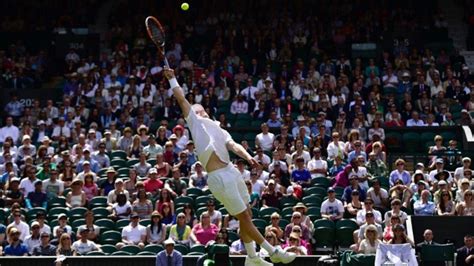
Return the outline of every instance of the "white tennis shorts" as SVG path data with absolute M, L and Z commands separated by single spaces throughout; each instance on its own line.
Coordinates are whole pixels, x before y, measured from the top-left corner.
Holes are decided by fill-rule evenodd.
M 226 167 L 208 173 L 208 187 L 216 199 L 221 202 L 229 213 L 234 216 L 243 212 L 247 209 L 250 198 L 246 185 L 239 172 L 230 162 Z

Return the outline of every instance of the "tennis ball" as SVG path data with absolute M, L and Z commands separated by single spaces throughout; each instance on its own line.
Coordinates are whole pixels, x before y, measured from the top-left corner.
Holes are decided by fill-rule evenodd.
M 185 2 L 181 4 L 181 9 L 185 11 L 187 11 L 189 8 L 189 4 Z

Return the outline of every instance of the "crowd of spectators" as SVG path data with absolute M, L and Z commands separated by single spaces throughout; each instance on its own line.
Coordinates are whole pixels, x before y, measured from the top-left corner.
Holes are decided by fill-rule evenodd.
M 166 54 L 190 102 L 202 104 L 211 116 L 232 133 L 239 118 L 260 123 L 254 139 L 242 141 L 242 145 L 263 165 L 260 169 L 249 169 L 242 160 L 234 160 L 251 194 L 250 204 L 256 211 L 275 210 L 267 215 L 268 223 L 259 227 L 271 243 L 301 255 L 312 254 L 316 218 L 332 220 L 353 219 L 360 228 L 354 235 L 354 249 L 363 253 L 373 253 L 378 239 L 391 243 L 413 243 L 405 234 L 404 223 L 408 215 L 473 215 L 471 159 L 446 156 L 444 151 L 458 149 L 456 141 L 436 136 L 427 156 L 429 164 L 420 161 L 410 173 L 403 158 L 396 160 L 393 172 L 387 158 L 391 146 L 385 144 L 385 127 L 423 127 L 471 125 L 474 108 L 474 80 L 461 55 L 443 50 L 436 53 L 423 47 L 412 47 L 402 43 L 390 50 L 385 50 L 376 58 L 350 58 L 348 48 L 354 42 L 377 42 L 377 36 L 396 27 L 422 28 L 425 22 L 406 9 L 386 10 L 376 5 L 373 11 L 347 11 L 352 1 L 343 1 L 336 11 L 345 14 L 361 14 L 358 20 L 344 16 L 331 18 L 313 15 L 302 17 L 288 11 L 272 18 L 269 24 L 262 23 L 275 9 L 260 18 L 229 14 L 170 25 L 171 39 Z M 0 164 L 1 204 L 5 210 L 0 233 L 4 255 L 73 255 L 102 250 L 108 240 L 104 231 L 111 227 L 95 225 L 99 219 L 109 219 L 120 232 L 120 237 L 111 242 L 117 250 L 126 250 L 129 245 L 141 249 L 164 242 L 167 236 L 178 244 L 190 247 L 213 242 L 230 244 L 232 254 L 246 254 L 238 237 L 238 222 L 210 197 L 199 204 L 181 201 L 186 197 L 207 194 L 207 175 L 194 150 L 194 142 L 168 85 L 163 79 L 161 61 L 141 27 L 134 33 L 128 23 L 111 18 L 111 54 L 104 53 L 98 58 L 81 56 L 72 49 L 65 57 L 67 79 L 60 104 L 50 100 L 43 104 L 38 100 L 30 107 L 22 107 L 14 92 L 5 108 L 5 121 L 0 131 Z M 302 202 L 291 206 L 284 214 L 281 201 L 287 198 Z M 313 187 L 323 187 L 323 193 L 305 199 Z M 80 217 L 71 215 L 75 209 L 84 210 L 82 224 L 75 221 Z M 135 12 L 146 6 L 144 2 L 122 12 Z M 100 196 L 106 201 L 98 207 L 94 199 Z M 311 207 L 320 207 L 320 216 L 310 212 Z M 138 20 L 141 26 L 144 18 L 136 14 L 130 21 Z M 455 167 L 447 172 L 446 164 Z M 261 7 L 254 3 L 254 11 Z

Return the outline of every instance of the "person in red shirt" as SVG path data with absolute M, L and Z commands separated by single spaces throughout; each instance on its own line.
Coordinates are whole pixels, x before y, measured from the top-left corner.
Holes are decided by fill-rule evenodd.
M 159 179 L 158 178 L 157 168 L 151 168 L 148 173 L 148 178 L 144 182 L 145 191 L 149 193 L 152 193 L 153 197 L 157 196 L 161 188 L 162 189 L 164 187 L 164 183 Z

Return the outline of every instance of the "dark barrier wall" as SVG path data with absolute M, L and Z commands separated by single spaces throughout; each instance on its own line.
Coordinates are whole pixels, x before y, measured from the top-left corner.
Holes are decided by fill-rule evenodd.
M 139 266 L 155 265 L 155 257 L 151 256 L 113 256 L 91 257 L 84 256 L 86 257 L 74 257 L 68 258 L 69 266 L 102 266 L 106 265 L 121 266 L 134 266 L 141 265 Z M 0 257 L 0 266 L 41 266 L 45 265 L 50 266 L 55 261 L 54 257 Z M 285 265 L 292 266 L 312 266 L 316 265 L 319 258 L 319 256 L 304 256 L 302 257 L 298 257 L 293 263 Z M 196 266 L 196 264 L 198 257 L 193 256 L 191 257 L 184 257 L 184 266 Z M 237 266 L 244 265 L 245 256 L 232 256 L 232 265 Z M 282 264 L 274 264 L 277 265 L 284 265 Z
M 458 248 L 464 245 L 463 238 L 466 234 L 474 235 L 474 217 L 469 217 L 451 216 L 447 217 L 439 216 L 410 216 L 412 230 L 415 241 L 415 243 L 419 243 L 423 241 L 423 233 L 425 229 L 432 229 L 434 236 L 434 241 L 440 243 L 444 243 L 449 240 Z M 410 227 L 409 222 L 408 223 L 408 227 Z

